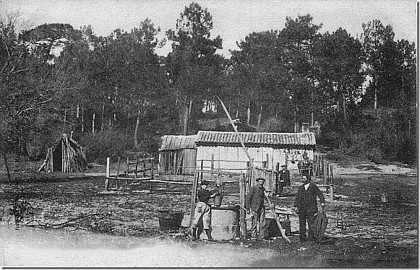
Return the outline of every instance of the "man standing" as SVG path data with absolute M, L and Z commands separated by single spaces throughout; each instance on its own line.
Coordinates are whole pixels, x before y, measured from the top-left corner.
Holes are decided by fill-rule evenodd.
M 192 225 L 193 233 L 192 231 L 193 236 L 193 240 L 199 240 L 203 229 L 205 230 L 207 236 L 209 241 L 212 241 L 213 239 L 211 235 L 211 208 L 209 204 L 209 199 L 217 194 L 212 194 L 207 188 L 209 183 L 205 180 L 203 180 L 198 191 L 198 202 L 195 209 L 194 217 Z
M 308 222 L 308 238 L 311 242 L 315 240 L 314 235 L 312 228 L 312 222 L 313 224 L 315 214 L 318 212 L 316 197 L 320 199 L 322 209 L 325 205 L 325 200 L 324 196 L 316 184 L 312 183 L 309 175 L 307 176 L 303 175 L 302 178 L 304 183 L 299 187 L 297 195 L 294 206 L 297 207 L 297 211 L 299 218 L 299 238 L 301 242 L 305 242 L 307 240 L 306 235 L 306 225 Z
M 263 178 L 256 178 L 257 185 L 252 186 L 249 191 L 247 199 L 247 206 L 248 214 L 251 214 L 252 220 L 251 237 L 260 240 L 264 239 L 265 235 L 266 223 L 264 200 L 266 196 L 264 187 L 265 179 Z
M 281 166 L 282 167 L 281 171 L 279 173 L 279 181 L 276 182 L 276 196 L 279 197 L 282 195 L 284 185 L 285 186 L 290 185 L 290 173 L 285 164 Z
M 306 151 L 305 150 L 302 156 L 303 159 L 302 160 L 298 162 L 298 166 L 300 170 L 300 174 L 303 176 L 304 175 L 309 177 L 312 175 L 311 170 L 311 163 L 309 159 L 308 155 Z

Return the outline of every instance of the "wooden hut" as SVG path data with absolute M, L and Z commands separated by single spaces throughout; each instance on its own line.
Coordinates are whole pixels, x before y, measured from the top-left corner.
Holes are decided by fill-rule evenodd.
M 193 175 L 195 171 L 196 157 L 196 151 L 195 142 L 197 135 L 182 136 L 180 135 L 166 135 L 162 137 L 162 142 L 161 146 L 159 150 L 159 161 L 158 170 L 159 174 L 176 174 Z
M 41 166 L 39 171 L 53 172 L 51 171 L 72 172 L 81 172 L 87 169 L 87 162 L 83 151 L 83 147 L 79 145 L 76 141 L 71 138 L 67 137 L 67 135 L 63 134 L 61 139 L 57 141 L 53 147 L 48 148 L 46 158 L 44 162 Z
M 239 135 L 247 148 L 255 166 L 260 168 L 275 169 L 277 164 L 282 165 L 286 164 L 290 171 L 294 170 L 298 171 L 298 162 L 302 160 L 305 152 L 311 162 L 314 157 L 315 143 L 315 135 L 312 133 L 268 133 L 238 132 Z M 248 165 L 248 158 L 242 148 L 237 134 L 233 132 L 199 131 L 197 135 L 196 143 L 197 151 L 197 167 L 202 166 L 205 168 L 213 168 L 217 170 L 237 172 L 245 172 Z

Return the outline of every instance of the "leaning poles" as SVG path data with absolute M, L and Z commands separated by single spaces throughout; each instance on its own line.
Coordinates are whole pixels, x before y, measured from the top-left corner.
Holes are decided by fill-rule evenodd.
M 235 126 L 233 121 L 222 100 L 218 97 L 217 97 L 219 100 L 231 124 L 234 130 L 247 157 L 250 163 L 251 170 L 253 171 L 253 175 L 257 175 L 254 167 L 253 160 L 249 154 L 247 149 L 242 139 L 237 130 L 236 126 Z M 282 227 L 280 221 L 279 221 L 274 209 L 274 206 L 266 194 L 264 194 L 270 206 L 270 210 L 272 214 L 275 219 L 281 233 L 282 237 L 286 242 L 291 243 L 290 239 L 285 235 L 285 231 Z

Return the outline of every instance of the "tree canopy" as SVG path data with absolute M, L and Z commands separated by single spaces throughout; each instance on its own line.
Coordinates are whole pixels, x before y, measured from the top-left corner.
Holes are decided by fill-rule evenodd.
M 361 25 L 363 32 L 359 38 L 351 36 L 343 26 L 332 32 L 322 32 L 322 24 L 315 25 L 310 13 L 296 18 L 287 17 L 283 27 L 250 33 L 237 43 L 238 49 L 232 51 L 229 60 L 218 54 L 223 44 L 220 36 L 213 36 L 213 18 L 209 10 L 196 3 L 191 3 L 182 11 L 173 28 L 166 32 L 167 42 L 171 42 L 172 49 L 166 57 L 158 56 L 156 50 L 166 41 L 157 39 L 160 29 L 148 17 L 129 30 L 116 29 L 106 36 L 97 36 L 90 25 L 75 30 L 70 24 L 43 24 L 33 28 L 17 31 L 20 18 L 15 13 L 0 19 L 0 117 L 2 124 L 0 128 L 1 151 L 39 159 L 45 152 L 46 146 L 61 133 L 68 133 L 88 144 L 88 158 L 99 159 L 128 150 L 152 152 L 157 150 L 159 137 L 165 134 L 193 134 L 203 128 L 201 120 L 223 117 L 224 112 L 219 110 L 218 97 L 224 101 L 233 117 L 238 118 L 252 130 L 276 132 L 299 132 L 302 123 L 320 123 L 322 132 L 317 141 L 356 155 L 370 155 L 374 158 L 385 158 L 409 162 L 415 160 L 416 139 L 416 53 L 415 44 L 406 40 L 396 40 L 392 25 L 384 25 L 377 19 Z

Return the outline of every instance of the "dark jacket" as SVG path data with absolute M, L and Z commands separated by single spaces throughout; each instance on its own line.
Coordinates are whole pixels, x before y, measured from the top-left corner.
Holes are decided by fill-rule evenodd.
M 290 185 L 290 174 L 289 170 L 285 169 L 284 169 L 279 172 L 280 177 L 279 175 L 279 177 L 281 182 L 284 182 L 284 185 Z
M 254 211 L 258 211 L 262 209 L 264 207 L 264 203 L 265 193 L 264 195 L 265 188 L 258 185 L 255 185 L 250 188 L 249 193 L 247 197 L 247 205 L 246 203 L 247 209 L 251 209 L 250 208 Z
M 321 202 L 321 203 L 325 203 L 325 198 L 321 191 L 319 189 L 317 185 L 311 182 L 307 190 L 306 191 L 303 184 L 299 187 L 294 206 L 298 207 L 298 212 L 301 213 L 312 213 L 314 214 L 318 212 L 316 197 L 318 196 Z
M 209 200 L 211 196 L 211 192 L 209 190 L 205 190 L 200 188 L 198 191 L 198 195 L 197 196 L 199 201 L 208 204 Z

